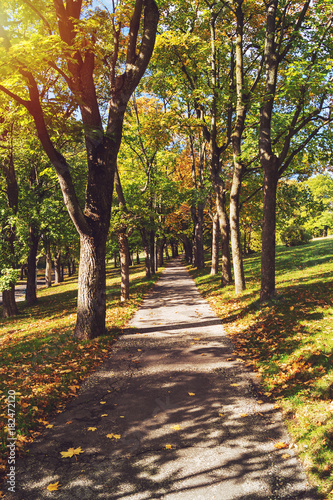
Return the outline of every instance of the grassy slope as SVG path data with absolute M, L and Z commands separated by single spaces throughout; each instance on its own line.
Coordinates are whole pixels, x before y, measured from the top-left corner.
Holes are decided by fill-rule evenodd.
M 260 256 L 256 255 L 244 259 L 247 289 L 243 294 L 236 297 L 232 286 L 221 289 L 219 285 L 220 277 L 210 277 L 208 268 L 200 272 L 191 271 L 201 291 L 221 318 L 228 333 L 234 342 L 238 355 L 244 362 L 260 372 L 267 396 L 276 399 L 284 411 L 286 422 L 295 445 L 307 469 L 311 482 L 316 485 L 324 498 L 333 499 L 333 308 L 333 237 L 316 241 L 307 245 L 295 248 L 278 247 L 276 265 L 277 299 L 272 303 L 265 306 L 259 303 L 260 273 Z
M 119 269 L 108 269 L 107 278 L 107 311 L 106 320 L 108 335 L 91 341 L 79 341 L 72 336 L 75 322 L 77 278 L 68 278 L 59 285 L 38 291 L 38 305 L 28 308 L 23 301 L 18 303 L 20 314 L 16 318 L 0 319 L 0 476 L 4 473 L 6 462 L 7 427 L 6 423 L 8 390 L 16 390 L 16 418 L 17 446 L 18 450 L 25 448 L 48 422 L 48 418 L 53 411 L 61 412 L 67 400 L 75 396 L 80 384 L 109 354 L 115 339 L 139 305 L 144 295 L 160 273 L 151 282 L 145 279 L 143 265 L 131 268 L 130 300 L 124 304 L 119 301 L 120 293 Z

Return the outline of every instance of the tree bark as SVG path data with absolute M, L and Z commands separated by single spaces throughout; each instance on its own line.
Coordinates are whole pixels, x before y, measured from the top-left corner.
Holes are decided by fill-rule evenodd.
M 219 220 L 218 215 L 216 212 L 213 218 L 212 237 L 212 254 L 211 275 L 217 275 L 219 271 Z
M 129 275 L 130 255 L 129 248 L 128 239 L 127 235 L 125 231 L 118 231 L 117 234 L 120 252 L 120 257 L 121 279 L 121 302 L 125 301 L 129 299 Z
M 45 255 L 46 263 L 45 272 L 45 276 L 46 288 L 50 287 L 52 284 L 52 261 L 50 247 L 49 243 L 47 243 L 46 246 L 46 251 Z
M 150 271 L 152 276 L 156 275 L 155 274 L 155 233 L 152 229 L 149 234 L 149 244 L 150 264 Z
M 3 301 L 3 305 L 2 318 L 6 318 L 17 315 L 18 314 L 18 310 L 15 299 L 15 286 L 11 284 L 11 288 L 8 290 L 4 290 L 2 293 Z
M 146 278 L 149 279 L 151 278 L 151 267 L 149 253 L 149 247 L 146 230 L 143 226 L 140 230 L 144 252 Z
M 27 274 L 26 297 L 26 301 L 28 306 L 34 305 L 37 301 L 36 287 L 36 263 L 38 247 L 40 236 L 32 225 L 30 225 L 29 230 L 29 249 L 27 267 Z
M 264 190 L 263 213 L 262 240 L 261 267 L 261 284 L 260 301 L 266 301 L 271 300 L 275 294 L 275 240 L 276 218 L 276 195 L 278 178 L 277 159 L 273 156 L 270 161 L 265 164 L 264 171 Z
M 54 255 L 54 262 L 55 284 L 59 284 L 62 280 L 61 279 L 61 252 L 56 252 Z
M 245 290 L 245 281 L 243 264 L 242 249 L 239 224 L 239 211 L 240 207 L 239 202 L 243 170 L 241 165 L 234 158 L 234 167 L 233 178 L 230 195 L 230 217 L 231 243 L 233 264 L 235 288 L 235 292 L 239 293 Z
M 185 255 L 185 259 L 188 264 L 192 263 L 192 257 L 193 253 L 192 248 L 192 244 L 190 240 L 187 236 L 188 235 L 183 235 L 182 237 Z
M 105 269 L 106 247 L 106 238 L 94 239 L 91 237 L 81 236 L 80 241 L 80 255 L 78 285 L 77 316 L 77 320 L 75 328 L 75 336 L 81 339 L 91 339 L 105 333 L 106 295 L 106 274 Z
M 230 233 L 229 224 L 226 208 L 226 199 L 224 185 L 223 181 L 218 177 L 214 184 L 216 196 L 216 208 L 219 220 L 220 231 L 221 237 L 222 261 L 222 268 L 221 285 L 224 286 L 232 283 L 231 264 L 230 250 L 229 243 L 229 237 Z

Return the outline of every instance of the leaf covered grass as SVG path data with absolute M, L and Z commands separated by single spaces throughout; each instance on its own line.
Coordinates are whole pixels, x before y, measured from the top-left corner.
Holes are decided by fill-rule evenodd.
M 32 307 L 27 307 L 24 302 L 18 302 L 19 316 L 0 320 L 0 477 L 4 473 L 7 462 L 6 455 L 8 432 L 7 420 L 8 416 L 8 391 L 15 391 L 15 417 L 16 445 L 17 451 L 24 450 L 28 443 L 32 442 L 44 426 L 48 425 L 48 420 L 53 413 L 62 411 L 68 399 L 75 396 L 81 383 L 109 354 L 116 339 L 139 305 L 144 295 L 156 280 L 160 273 L 150 280 L 146 280 L 143 265 L 138 265 L 130 268 L 130 300 L 124 303 L 120 301 L 120 282 L 119 269 L 107 269 L 107 310 L 106 317 L 107 335 L 88 341 L 80 341 L 73 337 L 76 315 L 77 278 L 66 278 L 64 282 L 38 291 L 38 303 Z
M 333 306 L 333 238 L 325 238 L 297 248 L 277 247 L 276 266 L 276 298 L 268 304 L 259 303 L 260 281 L 260 255 L 245 258 L 244 263 L 247 287 L 243 293 L 236 296 L 232 285 L 221 289 L 219 276 L 211 277 L 209 267 L 201 271 L 190 270 L 201 292 L 221 318 L 228 334 L 233 341 L 238 355 L 249 366 L 260 373 L 266 395 L 276 400 L 284 412 L 285 420 L 296 448 L 307 470 L 310 481 L 316 486 L 322 498 L 333 500 Z

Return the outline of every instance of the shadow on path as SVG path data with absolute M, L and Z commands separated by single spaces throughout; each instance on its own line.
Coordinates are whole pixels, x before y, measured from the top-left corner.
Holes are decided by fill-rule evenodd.
M 279 413 L 260 395 L 257 380 L 233 354 L 233 349 L 220 322 L 196 290 L 194 283 L 179 261 L 174 261 L 166 270 L 133 319 L 126 333 L 116 343 L 113 355 L 83 385 L 77 398 L 71 401 L 66 410 L 55 418 L 53 424 L 31 447 L 30 453 L 16 463 L 16 493 L 5 498 L 25 500 L 53 499 L 58 500 L 112 499 L 141 500 L 145 499 L 200 500 L 317 499 L 316 493 L 306 484 L 306 477 L 292 450 L 275 450 L 274 442 L 289 441 Z M 80 447 L 83 453 L 62 459 L 60 452 Z M 59 480 L 59 491 L 48 491 L 47 486 Z

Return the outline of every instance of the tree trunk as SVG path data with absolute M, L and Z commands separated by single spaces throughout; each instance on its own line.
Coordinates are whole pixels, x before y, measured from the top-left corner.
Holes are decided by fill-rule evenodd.
M 275 238 L 276 216 L 276 194 L 278 178 L 277 159 L 275 156 L 271 156 L 271 161 L 267 161 L 264 165 L 264 189 L 263 212 L 262 243 L 261 266 L 261 286 L 260 301 L 266 301 L 272 299 L 275 294 Z
M 164 263 L 163 260 L 163 254 L 166 238 L 164 237 L 163 239 L 159 239 L 157 242 L 157 263 L 159 267 L 162 267 Z
M 144 251 L 145 267 L 146 278 L 149 279 L 151 278 L 151 267 L 149 255 L 149 246 L 148 242 L 147 235 L 145 228 L 141 228 L 140 232 L 141 234 L 142 242 Z
M 216 196 L 216 206 L 219 222 L 221 237 L 222 261 L 222 268 L 221 285 L 224 286 L 232 283 L 231 264 L 230 250 L 229 243 L 229 223 L 226 210 L 226 199 L 225 195 L 224 184 L 222 180 L 219 177 L 214 184 Z
M 55 280 L 55 284 L 59 284 L 62 280 L 61 279 L 61 254 L 62 253 L 58 252 L 54 255 L 54 264 Z
M 219 271 L 219 220 L 218 215 L 216 212 L 213 218 L 212 239 L 212 256 L 211 275 L 217 275 Z
M 234 170 L 230 196 L 230 217 L 231 243 L 233 264 L 235 288 L 235 292 L 239 293 L 245 290 L 245 279 L 244 275 L 242 251 L 239 224 L 239 201 L 241 188 L 242 174 L 243 168 L 234 158 Z
M 190 240 L 187 236 L 188 235 L 183 235 L 183 243 L 185 255 L 185 259 L 188 264 L 192 263 L 192 257 L 193 253 L 192 248 L 192 244 Z
M 129 299 L 129 275 L 130 255 L 127 235 L 125 231 L 118 231 L 117 234 L 118 241 L 120 252 L 121 281 L 121 302 L 125 301 Z
M 114 255 L 114 268 L 117 268 L 117 253 L 115 250 Z
M 168 250 L 168 244 L 166 244 L 165 247 L 165 256 L 166 260 L 169 260 L 170 258 Z
M 11 288 L 8 290 L 4 290 L 2 293 L 3 301 L 3 305 L 2 318 L 6 318 L 17 315 L 18 314 L 18 310 L 15 299 L 15 285 L 11 285 Z
M 105 269 L 106 247 L 106 237 L 94 238 L 81 235 L 80 240 L 80 257 L 78 283 L 77 318 L 75 329 L 75 336 L 80 339 L 91 339 L 105 333 L 106 295 L 106 273 Z
M 72 271 L 72 275 L 74 275 L 76 271 L 75 259 L 73 258 L 71 259 Z
M 137 247 L 136 252 L 136 262 L 138 266 L 140 263 L 139 249 Z
M 45 256 L 46 260 L 45 275 L 45 280 L 46 286 L 47 288 L 51 286 L 52 284 L 52 261 L 50 247 L 48 243 L 46 246 L 46 252 Z
M 71 277 L 72 275 L 71 263 L 69 258 L 68 257 L 67 264 L 67 269 L 68 277 Z
M 40 235 L 36 233 L 35 229 L 31 225 L 29 228 L 29 249 L 27 267 L 27 276 L 26 297 L 26 301 L 28 306 L 34 305 L 37 301 L 36 288 L 36 260 L 37 256 L 38 246 Z
M 191 206 L 191 213 L 194 227 L 193 232 L 193 238 L 192 255 L 193 253 L 192 261 L 192 265 L 198 269 L 202 269 L 204 266 L 204 261 L 203 238 L 203 214 L 204 204 L 199 204 L 196 206 Z
M 150 231 L 149 251 L 150 253 L 150 267 L 151 275 L 155 275 L 155 233 L 154 231 Z

